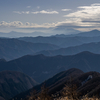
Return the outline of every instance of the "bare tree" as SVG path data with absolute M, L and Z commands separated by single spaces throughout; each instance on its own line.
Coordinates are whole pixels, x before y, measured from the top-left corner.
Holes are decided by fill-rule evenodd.
M 43 85 L 41 88 L 41 92 L 39 93 L 38 98 L 40 100 L 53 100 L 52 97 L 48 94 L 48 90 L 50 90 Z

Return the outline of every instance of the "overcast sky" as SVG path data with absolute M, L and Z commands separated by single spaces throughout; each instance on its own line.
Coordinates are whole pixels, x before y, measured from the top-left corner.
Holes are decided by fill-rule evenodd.
M 83 31 L 87 31 L 91 30 L 96 29 L 100 30 L 100 0 L 0 0 L 0 32 L 8 32 L 12 31 L 23 32 L 32 32 L 37 31 L 50 33 L 55 31 L 53 30 L 58 30 L 60 33 L 62 29 L 63 30 L 74 30 Z

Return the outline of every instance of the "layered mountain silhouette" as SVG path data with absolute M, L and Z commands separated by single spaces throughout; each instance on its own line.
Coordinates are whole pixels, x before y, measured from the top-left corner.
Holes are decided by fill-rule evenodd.
M 21 40 L 34 43 L 48 43 L 60 46 L 62 48 L 66 48 L 67 47 L 81 45 L 85 43 L 98 42 L 100 42 L 100 31 L 96 30 L 93 30 L 93 31 L 81 33 L 73 35 L 62 35 L 64 36 L 60 35 L 58 36 L 44 37 L 40 36 L 36 37 L 24 37 L 19 38 L 17 39 Z
M 98 43 L 91 43 L 85 44 L 78 46 L 71 47 L 58 49 L 59 50 L 47 50 L 46 52 L 46 50 L 35 53 L 36 54 L 43 54 L 47 56 L 51 56 L 62 55 L 73 55 L 84 51 L 88 51 L 96 54 L 100 54 L 100 42 L 96 42 Z
M 87 47 L 86 48 L 88 49 L 85 49 L 85 47 L 81 48 L 83 49 L 82 51 L 80 47 L 79 49 L 75 46 L 79 46 L 83 44 L 94 42 L 100 42 L 100 36 L 98 35 L 94 36 L 96 37 L 87 37 L 75 35 L 76 36 L 70 37 L 71 36 L 63 37 L 58 37 L 54 36 L 48 37 L 40 37 L 42 36 L 36 37 L 24 37 L 16 39 L 0 38 L 0 58 L 5 58 L 3 59 L 10 60 L 15 59 L 22 56 L 29 54 L 34 54 L 34 53 L 38 54 L 38 53 L 35 52 L 39 52 L 39 54 L 45 54 L 53 56 L 52 55 L 60 55 L 58 54 L 67 55 L 74 54 L 84 51 L 88 51 L 89 48 L 90 52 L 97 53 L 99 52 L 98 47 L 95 51 L 95 49 L 93 49 L 94 48 L 96 47 L 91 44 L 90 44 L 86 44 L 90 46 Z M 95 34 L 95 32 L 98 34 L 100 33 L 99 31 L 95 30 L 92 31 L 87 33 L 88 34 Z M 71 47 L 73 46 L 77 48 L 72 48 L 72 51 L 71 49 L 69 53 L 66 49 L 64 49 L 62 48 Z M 57 50 L 58 51 L 49 51 L 50 50 Z M 90 45 L 92 46 L 92 48 L 92 52 L 91 49 Z M 74 53 L 74 49 L 75 49 L 75 52 L 77 53 Z M 53 54 L 53 52 L 57 52 L 55 53 Z M 84 33 L 79 33 L 82 34 Z M 61 49 L 59 50 L 56 49 Z M 45 51 L 43 51 L 44 49 Z M 46 51 L 47 49 L 48 51 Z M 40 52 L 41 51 L 43 52 Z
M 95 30 L 90 31 L 88 32 L 84 32 L 76 34 L 75 36 L 80 36 L 91 37 L 100 36 L 100 31 L 95 29 Z
M 71 34 L 67 35 L 63 34 L 55 35 L 53 36 L 60 37 L 72 37 L 76 36 L 87 37 L 91 37 L 100 36 L 100 31 L 96 29 L 91 31 L 85 32 L 78 32 L 75 34 Z
M 17 58 L 25 55 L 34 53 L 38 51 L 45 50 L 49 50 L 60 48 L 58 46 L 46 43 L 31 43 L 23 41 L 22 41 L 15 39 L 0 38 L 0 58 L 5 58 L 3 59 L 9 60 Z
M 85 42 L 81 42 L 77 37 L 65 37 L 67 38 L 61 37 L 54 37 L 56 36 L 52 37 L 44 37 L 38 36 L 40 37 L 23 37 L 18 39 L 21 40 L 28 42 L 37 43 L 48 43 L 56 45 L 60 47 L 66 47 L 79 45 L 84 43 Z
M 83 52 L 75 55 L 69 56 L 60 56 L 60 55 L 58 56 L 50 57 L 42 55 L 38 55 L 32 56 L 29 55 L 25 56 L 22 57 L 11 61 L 7 61 L 5 62 L 4 60 L 0 62 L 0 71 L 7 70 L 13 70 L 23 72 L 28 75 L 32 77 L 38 82 L 40 82 L 40 83 L 51 77 L 59 72 L 72 68 L 77 68 L 81 69 L 81 70 L 86 72 L 89 71 L 100 71 L 100 56 L 99 54 L 95 54 L 88 52 Z
M 68 83 L 73 84 L 73 83 L 77 85 L 77 92 L 82 96 L 87 94 L 88 96 L 99 95 L 100 87 L 100 57 L 100 31 L 96 30 L 92 30 L 94 31 L 79 33 L 80 34 L 64 35 L 57 35 L 49 37 L 41 37 L 43 36 L 35 37 L 24 37 L 15 39 L 13 38 L 0 38 L 0 100 L 7 100 L 13 97 L 18 99 L 19 100 L 22 98 L 26 98 L 34 89 L 38 91 L 36 92 L 39 93 L 41 89 L 41 85 L 42 87 L 45 83 L 45 86 L 49 88 L 48 94 L 54 94 L 58 93 L 61 94 L 66 83 L 67 84 Z M 12 35 L 14 33 L 15 36 L 16 32 L 12 32 L 8 35 Z M 3 34 L 0 33 L 2 36 Z
M 3 100 L 7 100 L 16 95 L 20 93 L 29 89 L 38 84 L 36 81 L 27 75 L 23 73 L 14 71 L 4 71 L 0 72 L 0 98 L 3 98 L 1 99 L 0 100 L 5 99 Z

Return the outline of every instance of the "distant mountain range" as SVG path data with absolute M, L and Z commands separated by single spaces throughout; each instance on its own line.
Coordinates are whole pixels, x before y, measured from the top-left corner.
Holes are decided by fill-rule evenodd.
M 42 55 L 29 56 L 31 55 L 24 56 L 20 58 L 10 61 L 1 60 L 0 65 L 0 71 L 7 70 L 13 70 L 23 72 L 28 75 L 32 77 L 38 82 L 40 83 L 51 77 L 56 74 L 62 71 L 72 68 L 77 68 L 81 69 L 81 70 L 86 72 L 89 71 L 100 71 L 100 56 L 99 54 L 95 54 L 88 52 L 83 52 L 75 55 L 69 56 L 60 56 L 60 55 L 58 56 L 50 57 Z
M 6 33 L 0 32 L 0 37 L 5 38 L 12 38 L 25 37 L 29 37 L 30 36 L 34 37 L 39 35 L 40 36 L 42 35 L 40 34 L 45 35 L 45 33 L 41 32 L 35 32 L 29 33 L 25 33 L 13 31 L 12 31 L 8 33 Z
M 3 98 L 5 99 L 3 100 L 7 100 L 18 94 L 27 90 L 38 84 L 37 82 L 30 77 L 26 75 L 23 73 L 18 72 L 14 71 L 3 71 L 1 72 L 0 73 L 0 98 L 4 99 Z
M 58 36 L 44 37 L 40 36 L 36 37 L 24 37 L 18 38 L 16 39 L 22 40 L 27 42 L 38 43 L 48 43 L 56 45 L 62 48 L 64 48 L 74 46 L 81 45 L 85 43 L 98 42 L 100 42 L 100 31 L 94 30 L 93 31 L 87 32 L 82 33 L 73 35 L 62 35 L 64 36 L 60 35 Z
M 77 36 L 86 37 L 91 37 L 100 36 L 100 31 L 98 30 L 91 30 L 93 31 L 83 32 L 79 32 L 76 34 L 68 34 L 70 35 L 60 34 L 54 35 L 52 36 L 61 37 L 73 37 Z
M 0 58 L 5 58 L 3 59 L 9 60 L 17 58 L 28 54 L 32 54 L 38 51 L 45 50 L 50 50 L 51 48 L 51 50 L 59 48 L 58 46 L 52 44 L 44 43 L 32 43 L 19 40 L 15 39 L 0 38 Z
M 89 51 L 95 53 L 100 53 L 99 47 L 99 43 L 96 42 L 100 42 L 100 36 L 98 35 L 97 35 L 94 37 L 83 37 L 83 35 L 81 36 L 76 35 L 74 36 L 70 35 L 72 36 L 67 37 L 69 36 L 62 37 L 58 36 L 60 37 L 55 36 L 47 37 L 40 37 L 42 36 L 36 37 L 24 37 L 15 39 L 13 38 L 0 38 L 0 58 L 3 58 L 7 60 L 10 60 L 18 58 L 22 56 L 30 54 L 30 55 L 37 54 L 43 54 L 51 56 L 58 55 L 70 55 L 78 53 L 84 51 Z M 97 34 L 95 33 L 99 34 L 99 31 L 95 30 L 92 31 L 87 33 L 84 33 L 85 34 Z M 79 33 L 82 34 L 83 34 L 83 33 Z M 96 43 L 91 43 L 94 42 Z M 55 51 L 50 51 L 53 50 Z
M 32 93 L 32 90 L 37 90 L 35 91 L 40 92 L 41 88 L 43 85 L 44 83 L 46 88 L 47 87 L 50 90 L 48 91 L 50 95 L 51 94 L 57 95 L 56 94 L 56 93 L 62 95 L 62 92 L 65 86 L 65 84 L 68 86 L 72 85 L 76 85 L 77 86 L 77 90 L 76 91 L 81 95 L 79 96 L 83 96 L 86 95 L 91 97 L 92 96 L 98 95 L 99 97 L 100 84 L 99 86 L 100 82 L 100 73 L 96 72 L 89 72 L 85 73 L 78 69 L 73 68 L 71 69 L 70 69 L 66 71 L 61 72 L 52 77 L 41 84 L 36 86 L 29 90 L 20 94 L 19 94 L 12 99 L 18 98 L 18 100 L 20 100 L 21 97 L 23 100 L 27 100 L 28 99 L 24 99 L 30 94 L 31 91 Z
M 89 37 L 100 36 L 100 31 L 96 30 L 91 31 L 87 32 L 82 32 L 75 30 L 71 30 L 61 31 L 57 29 L 58 30 L 56 30 L 52 33 L 50 34 L 54 34 L 53 33 L 58 35 L 53 35 L 54 38 L 54 36 L 57 37 L 71 37 L 78 36 Z M 49 36 L 50 33 L 45 33 L 36 31 L 36 32 L 29 33 L 25 33 L 13 31 L 12 31 L 8 33 L 6 33 L 0 32 L 0 37 L 12 38 L 25 37 L 30 37 L 43 36 Z M 60 34 L 61 33 L 63 34 Z
M 96 54 L 100 54 L 100 42 L 96 42 L 98 43 L 93 43 L 83 44 L 79 46 L 75 46 L 66 48 L 62 48 L 57 50 L 46 50 L 35 53 L 35 55 L 38 54 L 42 54 L 47 56 L 51 56 L 62 55 L 73 55 L 84 51 L 88 51 Z

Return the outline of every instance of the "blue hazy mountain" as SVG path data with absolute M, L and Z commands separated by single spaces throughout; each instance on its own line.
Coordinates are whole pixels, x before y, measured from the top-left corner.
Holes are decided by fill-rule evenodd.
M 35 55 L 38 54 L 43 54 L 47 56 L 51 56 L 62 55 L 73 55 L 84 51 L 88 51 L 93 53 L 100 54 L 100 42 L 96 42 L 98 43 L 90 43 L 84 44 L 77 46 L 70 47 L 66 48 L 62 48 L 57 50 L 46 50 L 35 53 Z
M 86 43 L 96 42 L 100 42 L 100 31 L 96 30 L 93 30 L 93 31 L 76 34 L 68 35 L 61 34 L 63 35 L 57 35 L 49 37 L 44 37 L 40 36 L 36 37 L 25 37 L 17 38 L 20 40 L 27 41 L 25 42 L 39 43 L 48 43 L 60 46 L 62 48 L 66 48 L 67 47 L 80 45 Z
M 82 37 L 95 37 L 95 36 L 100 36 L 100 31 L 98 30 L 87 31 L 87 32 L 77 32 L 76 34 L 74 32 L 72 34 L 66 35 L 66 34 L 57 34 L 52 36 L 56 36 L 56 37 L 75 37 L 75 36 L 82 36 Z M 74 34 L 73 34 L 74 33 Z
M 32 43 L 19 40 L 15 39 L 1 38 L 0 39 L 0 58 L 5 58 L 3 59 L 9 60 L 17 58 L 28 54 L 32 54 L 38 51 L 45 50 L 56 49 L 60 47 L 57 46 L 52 44 L 44 43 Z
M 59 28 L 59 30 L 58 31 L 58 29 L 53 32 L 55 33 L 60 33 L 55 35 L 52 36 L 61 37 L 69 37 L 80 36 L 89 37 L 100 36 L 100 31 L 96 30 L 94 30 L 87 32 L 82 32 L 75 30 L 64 30 L 64 32 L 61 31 L 61 33 Z M 46 35 L 51 36 L 49 34 L 51 33 L 45 33 L 36 31 L 36 32 L 29 33 L 25 33 L 13 31 L 12 31 L 8 33 L 6 33 L 0 32 L 0 37 L 12 38 L 25 37 L 30 37 L 43 36 L 48 36 Z
M 27 90 L 38 84 L 36 81 L 27 75 L 23 73 L 14 71 L 3 71 L 1 72 L 0 73 L 0 97 L 5 98 L 3 99 L 7 100 L 18 94 Z
M 28 75 L 32 77 L 38 82 L 40 83 L 51 77 L 59 72 L 63 71 L 67 69 L 73 68 L 77 68 L 81 69 L 81 70 L 86 72 L 89 71 L 100 71 L 100 56 L 99 54 L 95 54 L 88 52 L 83 52 L 75 55 L 69 56 L 60 56 L 60 55 L 58 56 L 50 57 L 42 55 L 34 55 L 36 56 L 27 55 L 17 59 L 11 61 L 7 61 L 5 62 L 4 60 L 0 62 L 0 71 L 7 70 L 13 70 L 23 72 Z

